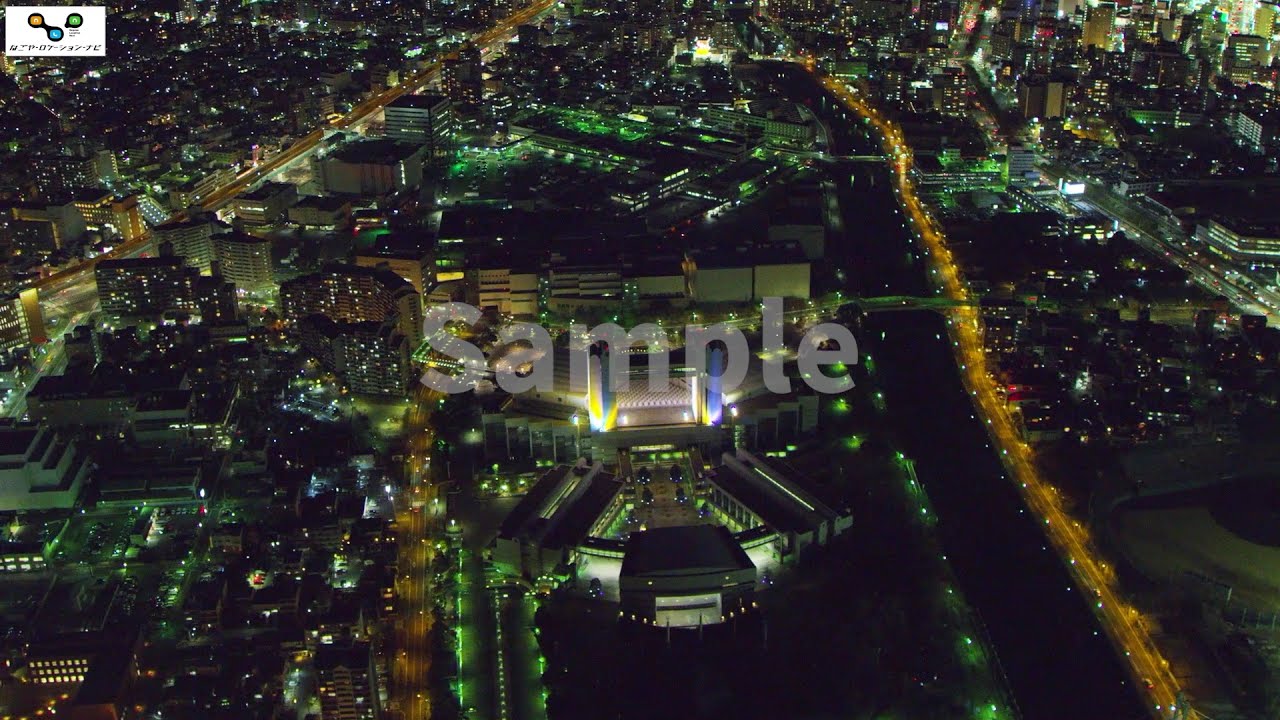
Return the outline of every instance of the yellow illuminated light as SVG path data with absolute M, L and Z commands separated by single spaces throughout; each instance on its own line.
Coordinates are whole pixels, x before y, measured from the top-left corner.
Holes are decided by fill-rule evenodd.
M 589 425 L 592 430 L 599 431 L 608 431 L 614 429 L 617 423 L 617 407 L 616 403 L 605 412 L 603 386 L 607 381 L 603 365 L 597 357 L 589 359 L 590 367 L 588 374 L 588 403 Z

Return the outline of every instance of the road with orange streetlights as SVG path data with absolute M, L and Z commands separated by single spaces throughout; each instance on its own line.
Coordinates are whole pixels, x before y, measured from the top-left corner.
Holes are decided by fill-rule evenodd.
M 431 483 L 430 458 L 434 437 L 429 428 L 430 415 L 441 396 L 420 385 L 407 422 L 408 439 L 405 464 L 406 490 L 397 510 L 400 551 L 396 589 L 400 610 L 395 657 L 392 664 L 393 694 L 403 720 L 430 720 L 431 706 L 428 681 L 431 664 L 432 599 L 430 587 L 433 541 L 439 520 L 440 502 L 438 486 Z M 437 78 L 446 60 L 458 58 L 457 51 L 445 55 L 395 86 L 364 100 L 345 114 L 312 130 L 281 152 L 240 174 L 197 201 L 205 212 L 224 208 L 233 198 L 320 148 L 326 137 L 334 131 L 351 130 L 368 121 L 389 104 L 424 87 Z M 29 285 L 53 295 L 93 282 L 93 269 L 99 261 L 129 257 L 150 249 L 149 235 L 122 244 L 92 260 L 36 280 Z M 558 0 L 537 0 L 470 39 L 472 44 L 486 50 L 508 39 L 519 26 L 530 22 L 558 5 Z M 169 216 L 170 222 L 188 218 L 186 209 Z
M 396 654 L 393 665 L 393 696 L 401 709 L 403 720 L 429 720 L 431 713 L 429 686 L 433 598 L 431 592 L 431 566 L 435 556 L 435 542 L 438 535 L 441 504 L 439 485 L 432 482 L 431 455 L 435 437 L 429 423 L 441 394 L 418 383 L 414 390 L 414 401 L 405 419 L 406 445 L 404 460 L 405 491 L 401 495 L 397 516 L 400 543 L 398 591 L 401 617 L 397 632 Z
M 432 414 L 440 401 L 444 398 L 443 394 L 421 383 L 415 383 L 412 406 L 409 411 L 406 423 L 407 442 L 404 467 L 405 477 L 411 486 L 420 487 L 422 483 L 429 481 L 427 475 L 430 469 L 432 447 L 435 439 L 429 425 Z M 424 499 L 415 497 L 416 502 Z
M 1145 692 L 1151 717 L 1166 718 L 1174 713 L 1181 687 L 1150 635 L 1147 620 L 1121 597 L 1113 569 L 1101 558 L 1087 529 L 1066 511 L 1055 487 L 1040 475 L 1029 446 L 1022 440 L 1007 409 L 997 393 L 982 344 L 978 308 L 968 304 L 973 299 L 962 274 L 949 249 L 944 232 L 917 195 L 910 174 L 912 155 L 899 126 L 887 119 L 856 90 L 831 77 L 819 76 L 818 80 L 828 92 L 874 127 L 890 160 L 897 198 L 929 260 L 931 278 L 940 295 L 958 303 L 951 311 L 948 326 L 952 346 L 964 385 L 1028 508 L 1043 522 L 1045 533 L 1075 579 L 1087 591 L 1097 617 L 1134 678 Z
M 226 205 L 233 198 L 257 182 L 287 166 L 294 161 L 316 149 L 328 131 L 350 129 L 368 120 L 387 105 L 404 96 L 412 94 L 435 79 L 447 60 L 457 59 L 458 51 L 452 51 L 393 87 L 376 94 L 357 105 L 344 115 L 317 128 L 271 159 L 238 175 L 235 180 L 220 187 L 201 200 L 201 206 L 206 210 L 216 210 Z M 471 43 L 483 49 L 505 40 L 517 28 L 551 9 L 557 4 L 557 0 L 537 0 L 530 5 L 505 18 L 492 28 L 472 37 Z
M 393 695 L 405 720 L 429 720 L 431 712 L 428 678 L 431 660 L 431 635 L 433 620 L 431 609 L 430 571 L 434 548 L 431 544 L 430 520 L 425 512 L 412 508 L 406 508 L 398 513 L 397 526 L 400 534 L 399 575 L 397 587 L 401 615 L 397 630 L 396 656 L 393 663 Z
M 455 50 L 431 63 L 396 86 L 378 93 L 358 104 L 345 114 L 316 128 L 281 152 L 259 164 L 242 172 L 198 201 L 203 210 L 213 211 L 224 207 L 235 197 L 319 148 L 329 132 L 353 128 L 370 119 L 387 105 L 426 86 L 438 76 L 446 60 L 458 58 Z M 146 249 L 151 241 L 148 235 L 116 246 L 109 252 L 71 268 L 51 274 L 32 282 L 30 286 L 44 291 L 55 292 L 82 282 L 91 281 L 93 268 L 99 261 L 128 257 Z M 491 28 L 472 37 L 471 43 L 485 49 L 505 40 L 521 25 L 530 22 L 557 5 L 558 0 L 536 0 L 532 4 L 512 14 Z M 170 216 L 169 222 L 187 218 L 187 210 L 181 210 Z

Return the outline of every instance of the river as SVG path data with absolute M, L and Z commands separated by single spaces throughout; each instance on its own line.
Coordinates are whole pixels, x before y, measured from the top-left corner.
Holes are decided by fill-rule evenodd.
M 1148 717 L 1138 692 L 1072 579 L 1009 480 L 960 381 L 942 317 L 927 311 L 876 313 L 866 319 L 860 349 L 873 355 L 886 396 L 888 418 L 903 450 L 912 457 L 937 513 L 944 547 L 968 600 L 982 618 L 1024 718 L 1031 720 L 1105 719 L 1114 720 Z M 848 161 L 836 165 L 835 176 L 844 236 L 829 239 L 827 259 L 846 271 L 848 291 L 856 295 L 931 295 L 923 262 L 913 254 L 914 247 L 898 210 L 886 164 Z M 862 122 L 833 113 L 821 88 L 803 71 L 785 71 L 777 87 L 812 108 L 829 125 L 833 153 L 851 155 L 879 153 L 878 146 L 862 135 Z

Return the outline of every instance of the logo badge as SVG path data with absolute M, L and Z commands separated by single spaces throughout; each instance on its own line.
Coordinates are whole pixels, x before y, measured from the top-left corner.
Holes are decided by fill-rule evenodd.
M 5 53 L 10 56 L 106 56 L 106 8 L 99 6 L 7 6 L 5 18 Z

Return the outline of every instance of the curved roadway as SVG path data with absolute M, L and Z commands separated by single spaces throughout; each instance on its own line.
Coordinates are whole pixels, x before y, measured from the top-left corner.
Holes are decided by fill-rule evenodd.
M 985 423 L 1029 509 L 1045 524 L 1045 533 L 1078 582 L 1093 595 L 1094 611 L 1137 682 L 1145 688 L 1152 717 L 1163 718 L 1173 715 L 1181 686 L 1149 634 L 1147 619 L 1121 598 L 1114 571 L 1100 556 L 1087 529 L 1065 511 L 1056 489 L 1038 473 L 1030 447 L 1021 439 L 990 378 L 980 331 L 978 309 L 967 304 L 972 298 L 941 229 L 921 201 L 910 178 L 911 152 L 899 127 L 858 94 L 837 79 L 819 76 L 821 84 L 847 107 L 865 119 L 878 133 L 892 164 L 896 195 L 928 257 L 934 283 L 944 296 L 957 302 L 948 326 L 963 381 Z

